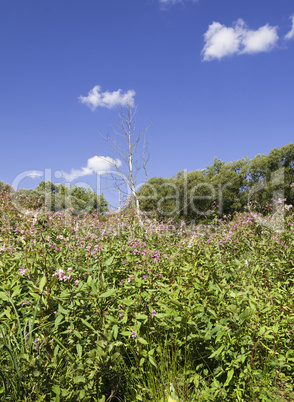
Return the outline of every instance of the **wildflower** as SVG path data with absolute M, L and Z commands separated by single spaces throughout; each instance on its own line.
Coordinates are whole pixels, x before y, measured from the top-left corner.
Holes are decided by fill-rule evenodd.
M 152 312 L 152 316 L 155 317 L 156 315 L 156 310 L 153 309 Z
M 74 283 L 75 286 L 78 286 L 79 282 L 77 279 Z
M 121 280 L 120 285 L 122 286 L 124 282 L 125 281 Z
M 135 278 L 135 275 L 130 275 L 130 276 L 127 281 L 130 282 Z
M 20 271 L 19 275 L 25 275 L 27 271 L 27 269 L 26 269 L 22 266 L 21 268 L 20 266 Z
M 143 279 L 146 280 L 147 279 L 147 275 L 143 275 Z
M 121 311 L 119 314 L 119 317 L 122 317 L 123 315 L 123 313 Z
M 131 334 L 132 338 L 136 338 L 137 334 L 136 335 L 136 331 L 133 330 L 132 332 L 132 336 Z
M 35 349 L 38 350 L 39 348 L 39 340 L 37 337 L 34 341 L 35 345 Z
M 282 204 L 285 200 L 286 202 L 286 197 L 285 199 L 279 198 L 277 202 L 280 204 Z
M 67 276 L 65 274 L 64 270 L 60 268 L 61 269 L 56 270 L 54 274 L 51 276 L 58 276 L 58 280 L 61 281 L 66 281 L 70 279 L 71 279 L 71 275 Z
M 249 266 L 249 262 L 246 260 L 245 259 L 245 263 L 247 267 Z

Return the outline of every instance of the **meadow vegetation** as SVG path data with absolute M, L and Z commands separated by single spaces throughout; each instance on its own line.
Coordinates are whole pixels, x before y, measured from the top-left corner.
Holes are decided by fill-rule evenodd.
M 0 197 L 0 399 L 4 401 L 120 401 L 124 402 L 141 401 L 289 401 L 294 399 L 293 385 L 294 371 L 294 270 L 294 220 L 291 207 L 279 199 L 279 208 L 274 214 L 267 204 L 267 213 L 240 212 L 220 218 L 216 215 L 207 225 L 186 225 L 184 221 L 176 225 L 171 218 L 165 221 L 142 215 L 140 221 L 131 208 L 116 214 L 92 214 L 74 215 L 68 210 L 51 212 L 42 207 L 24 212 L 15 207 L 9 187 L 1 185 Z

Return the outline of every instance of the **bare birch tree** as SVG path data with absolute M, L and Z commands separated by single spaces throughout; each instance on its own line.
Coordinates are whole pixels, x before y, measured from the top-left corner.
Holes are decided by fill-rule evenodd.
M 142 172 L 144 176 L 144 182 L 147 182 L 147 164 L 149 157 L 146 144 L 146 134 L 151 125 L 139 132 L 136 131 L 136 116 L 137 108 L 133 108 L 129 105 L 124 108 L 121 106 L 119 117 L 119 121 L 115 128 L 112 125 L 112 134 L 108 134 L 105 136 L 100 133 L 103 139 L 108 143 L 119 158 L 122 163 L 118 164 L 117 162 L 111 163 L 114 171 L 111 175 L 115 186 L 119 192 L 119 205 L 121 194 L 123 194 L 128 198 L 132 198 L 135 204 L 136 212 L 139 217 L 140 213 L 140 209 L 138 193 L 138 187 L 142 182 L 138 184 L 139 176 L 139 172 Z M 122 190 L 125 185 L 128 190 Z

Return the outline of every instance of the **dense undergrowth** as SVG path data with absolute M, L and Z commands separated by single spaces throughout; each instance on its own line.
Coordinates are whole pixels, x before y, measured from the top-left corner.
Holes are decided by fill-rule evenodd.
M 262 217 L 251 213 L 236 214 L 231 220 L 216 220 L 215 224 L 194 227 L 174 226 L 172 222 L 160 223 L 145 217 L 142 224 L 132 212 L 102 216 L 95 213 L 81 217 L 62 212 L 54 213 L 20 213 L 14 208 L 8 192 L 2 191 L 0 197 L 0 400 L 7 401 L 182 401 L 293 401 L 294 355 L 294 259 L 294 219 L 290 208 L 281 204 L 279 223 L 283 218 L 283 229 L 276 230 L 273 216 Z

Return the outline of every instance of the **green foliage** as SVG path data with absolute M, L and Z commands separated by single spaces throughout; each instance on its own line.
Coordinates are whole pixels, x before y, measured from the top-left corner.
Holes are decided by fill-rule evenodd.
M 13 201 L 18 208 L 23 210 L 26 209 L 39 210 L 43 209 L 56 212 L 68 209 L 74 214 L 76 215 L 94 212 L 103 213 L 107 211 L 108 206 L 107 202 L 102 195 L 97 194 L 89 188 L 87 189 L 75 186 L 71 187 L 61 184 L 56 185 L 49 181 L 46 182 L 42 181 L 35 190 L 27 189 L 22 189 L 13 195 Z
M 290 184 L 294 182 L 294 144 L 290 144 L 278 149 L 273 149 L 269 155 L 258 155 L 252 159 L 247 158 L 232 162 L 226 163 L 216 158 L 211 166 L 207 166 L 206 169 L 189 172 L 180 171 L 176 176 L 168 179 L 160 178 L 152 178 L 146 184 L 142 186 L 139 192 L 141 210 L 148 212 L 157 211 L 158 215 L 164 217 L 168 216 L 178 220 L 197 223 L 209 221 L 214 218 L 213 209 L 216 204 L 219 217 L 237 212 L 243 212 L 249 203 L 253 203 L 259 212 L 263 212 L 272 201 L 274 193 L 280 191 L 282 197 L 290 204 L 294 204 L 294 194 L 290 190 Z
M 23 213 L 11 204 L 10 194 L 0 190 L 0 400 L 17 402 L 26 401 L 169 401 L 293 401 L 294 356 L 293 339 L 294 324 L 293 282 L 294 214 L 282 204 L 284 231 L 275 231 L 273 216 L 237 212 L 231 220 L 217 220 L 215 225 L 186 226 L 142 217 L 141 223 L 133 210 L 118 214 L 101 216 L 97 214 L 75 215 L 63 212 Z

